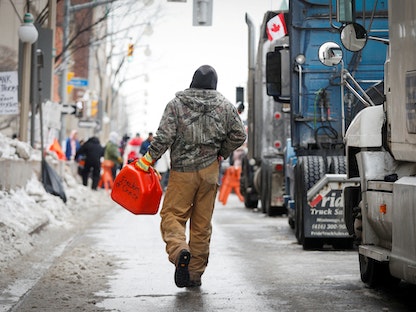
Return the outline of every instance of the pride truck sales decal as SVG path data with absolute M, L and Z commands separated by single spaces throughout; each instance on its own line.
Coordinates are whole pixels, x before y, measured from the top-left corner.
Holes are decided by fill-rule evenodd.
M 343 212 L 342 195 L 342 190 L 334 190 L 330 189 L 326 194 L 319 193 L 308 202 L 308 207 L 304 211 L 305 215 L 304 220 L 305 237 L 349 237 L 349 235 L 345 225 Z

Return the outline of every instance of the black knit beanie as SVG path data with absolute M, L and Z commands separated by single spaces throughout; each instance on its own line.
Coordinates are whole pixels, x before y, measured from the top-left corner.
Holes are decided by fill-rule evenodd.
M 217 74 L 214 68 L 208 65 L 203 65 L 196 70 L 193 76 L 190 88 L 205 89 L 209 89 L 216 90 L 217 84 L 217 78 L 218 80 Z

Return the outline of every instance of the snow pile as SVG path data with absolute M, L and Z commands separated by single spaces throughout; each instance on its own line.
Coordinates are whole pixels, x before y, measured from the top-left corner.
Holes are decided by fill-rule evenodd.
M 0 133 L 0 158 L 7 159 L 16 159 L 21 158 L 25 160 L 41 160 L 41 154 L 39 150 L 35 150 L 28 144 L 24 142 L 19 141 L 16 139 L 11 139 L 7 137 Z
M 80 213 L 89 210 L 99 209 L 102 205 L 112 204 L 110 198 L 104 190 L 94 191 L 80 183 L 73 174 L 69 166 L 64 165 L 63 185 L 67 199 L 65 204 L 60 197 L 52 195 L 46 192 L 43 185 L 34 172 L 24 188 L 7 191 L 0 189 L 0 270 L 17 257 L 28 253 L 36 244 L 36 234 L 57 227 L 64 229 L 69 229 L 79 222 Z M 40 151 L 35 150 L 25 143 L 7 138 L 0 134 L 0 159 L 11 159 L 40 160 Z M 48 162 L 56 161 L 49 154 Z M 20 165 L 16 161 L 16 166 Z

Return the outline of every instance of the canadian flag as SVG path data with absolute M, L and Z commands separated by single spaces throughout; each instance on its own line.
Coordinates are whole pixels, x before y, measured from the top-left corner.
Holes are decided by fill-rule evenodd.
M 279 39 L 283 37 L 287 34 L 287 30 L 283 12 L 279 14 L 272 18 L 267 22 L 267 26 L 266 31 L 268 36 L 268 40 L 272 41 L 275 40 Z

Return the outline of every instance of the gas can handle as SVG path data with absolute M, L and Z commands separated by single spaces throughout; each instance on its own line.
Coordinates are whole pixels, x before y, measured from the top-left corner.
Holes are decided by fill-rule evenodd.
M 150 166 L 149 168 L 149 172 L 151 176 L 152 180 L 151 186 L 150 184 L 149 186 L 149 190 L 152 190 L 157 182 L 158 181 L 157 176 L 157 175 L 154 168 Z

